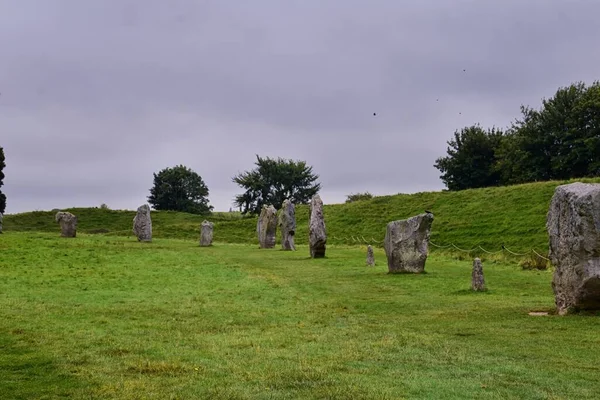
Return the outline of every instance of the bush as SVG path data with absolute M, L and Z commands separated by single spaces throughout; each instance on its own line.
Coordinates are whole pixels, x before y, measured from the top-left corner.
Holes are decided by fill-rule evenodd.
M 363 192 L 365 193 L 355 193 L 357 194 L 352 193 L 349 195 L 347 195 L 346 203 L 349 203 L 357 201 L 369 200 L 373 198 L 374 196 L 368 192 Z
M 523 270 L 544 270 L 548 269 L 548 264 L 549 262 L 545 259 L 535 254 L 533 254 L 522 260 L 519 264 Z

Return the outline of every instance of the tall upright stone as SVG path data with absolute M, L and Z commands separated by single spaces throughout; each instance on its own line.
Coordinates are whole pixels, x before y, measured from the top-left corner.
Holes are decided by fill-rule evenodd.
M 152 228 L 151 213 L 150 208 L 146 203 L 137 209 L 137 212 L 133 220 L 133 233 L 138 237 L 138 241 L 147 242 L 152 242 Z
M 3 232 L 3 215 L 4 214 L 0 213 L 0 234 L 4 233 Z
M 283 203 L 280 211 L 279 220 L 279 226 L 282 238 L 281 241 L 283 251 L 284 250 L 295 250 L 294 238 L 296 229 L 295 206 L 289 199 L 285 199 Z
M 309 240 L 310 256 L 313 258 L 321 258 L 325 257 L 326 245 L 327 239 L 325 221 L 324 223 L 323 203 L 319 195 L 315 195 L 312 199 L 310 205 L 309 234 Z
M 410 218 L 405 220 L 399 220 L 388 223 L 384 242 L 384 246 L 388 264 L 389 273 L 422 273 L 425 267 L 425 263 L 428 255 L 428 246 L 431 227 L 434 217 L 432 213 L 427 212 Z
M 214 224 L 213 223 L 206 220 L 204 220 L 201 225 L 201 229 L 200 246 L 205 247 L 210 246 L 212 245 Z
M 55 221 L 59 223 L 61 228 L 61 237 L 76 237 L 77 221 L 78 223 L 77 217 L 73 214 L 69 212 L 59 212 L 55 216 Z
M 558 186 L 552 198 L 547 216 L 547 227 L 549 238 L 549 257 L 555 268 L 552 285 L 555 296 L 555 302 L 558 313 L 563 315 L 580 310 L 600 310 L 600 184 L 577 183 Z
M 259 241 L 260 248 L 275 248 L 277 225 L 277 212 L 275 208 L 271 205 L 267 206 L 263 205 L 261 212 L 258 219 L 257 226 L 257 234 Z
M 367 253 L 366 262 L 367 266 L 374 266 L 375 264 L 374 254 L 373 247 L 370 245 L 368 245 L 367 248 Z
M 480 258 L 475 258 L 473 262 L 472 277 L 472 291 L 486 291 L 485 284 L 483 270 L 482 262 L 481 262 Z

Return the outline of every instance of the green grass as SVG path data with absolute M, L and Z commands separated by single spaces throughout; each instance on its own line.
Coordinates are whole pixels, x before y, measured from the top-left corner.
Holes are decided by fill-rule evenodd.
M 464 249 L 471 249 L 480 246 L 489 251 L 500 251 L 503 245 L 513 251 L 521 253 L 534 249 L 544 255 L 548 250 L 548 240 L 545 224 L 548 207 L 556 186 L 570 181 L 554 181 L 495 188 L 475 189 L 456 192 L 429 192 L 410 195 L 380 196 L 370 200 L 346 204 L 326 205 L 324 210 L 329 244 L 360 244 L 364 240 L 380 244 L 385 235 L 386 224 L 392 220 L 403 219 L 430 210 L 435 214 L 431 238 L 432 242 L 439 245 L 453 244 Z M 207 218 L 215 223 L 215 241 L 227 243 L 257 243 L 255 231 L 257 218 L 244 218 L 238 213 L 216 213 L 209 217 L 173 212 L 152 212 L 154 237 L 193 240 L 198 239 L 200 223 Z M 78 232 L 85 233 L 119 235 L 130 237 L 134 211 L 116 211 L 93 208 L 68 209 L 79 217 Z M 5 216 L 5 231 L 34 231 L 55 232 L 59 231 L 52 212 L 38 211 Z M 308 206 L 299 205 L 296 210 L 298 229 L 296 244 L 307 244 L 308 220 Z M 481 250 L 475 250 L 468 257 L 486 255 Z M 600 178 L 577 180 L 587 182 L 600 182 Z M 437 251 L 433 245 L 430 250 Z
M 523 271 L 515 266 L 498 263 L 483 264 L 488 292 L 474 293 L 469 290 L 471 264 L 434 255 L 428 260 L 425 275 L 388 275 L 382 250 L 376 248 L 377 267 L 365 268 L 365 249 L 329 246 L 326 259 L 309 260 L 307 247 L 301 246 L 297 252 L 258 249 L 255 245 L 218 244 L 201 249 L 194 240 L 157 239 L 152 243 L 139 243 L 131 238 L 82 235 L 74 239 L 61 239 L 55 233 L 9 232 L 0 236 L 0 399 L 96 398 L 101 399 L 354 399 L 597 399 L 600 395 L 597 377 L 599 372 L 600 320 L 590 315 L 531 317 L 527 312 L 553 309 L 550 271 Z

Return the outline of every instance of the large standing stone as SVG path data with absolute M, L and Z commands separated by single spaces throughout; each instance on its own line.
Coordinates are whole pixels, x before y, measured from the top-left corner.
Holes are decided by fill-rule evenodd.
M 310 205 L 309 236 L 310 257 L 315 258 L 321 258 L 325 257 L 326 245 L 327 238 L 323 210 L 323 203 L 319 195 L 315 195 L 312 199 Z
M 392 221 L 388 223 L 384 242 L 384 246 L 387 258 L 389 273 L 402 273 L 406 272 L 417 273 L 423 272 L 428 253 L 428 246 L 430 235 L 430 230 L 434 217 L 432 213 L 425 213 L 405 220 Z
M 3 215 L 4 214 L 0 213 L 0 234 L 4 233 L 3 232 Z
M 213 230 L 214 224 L 206 220 L 202 222 L 201 227 L 201 231 L 200 246 L 207 247 L 205 246 L 210 246 L 212 245 L 213 235 Z
M 283 250 L 295 250 L 294 239 L 296 228 L 295 210 L 295 206 L 288 198 L 283 202 L 281 211 L 279 217 L 279 225 L 282 237 L 281 243 Z
M 366 262 L 367 266 L 374 266 L 375 264 L 374 253 L 373 249 L 371 245 L 368 245 L 367 249 L 367 253 Z
M 557 187 L 551 201 L 547 217 L 547 228 L 549 236 L 549 257 L 555 269 L 552 285 L 554 291 L 557 310 L 560 315 L 579 310 L 600 310 L 600 184 L 574 183 Z
M 260 248 L 274 248 L 276 240 L 277 220 L 277 212 L 275 208 L 271 205 L 267 206 L 263 205 L 257 224 L 257 233 L 259 241 Z
M 152 230 L 151 213 L 150 208 L 146 203 L 137 209 L 137 213 L 133 220 L 133 232 L 137 237 L 139 241 L 148 242 L 152 242 Z
M 485 291 L 485 284 L 483 271 L 483 267 L 480 258 L 475 258 L 473 262 L 472 277 L 472 291 Z
M 56 222 L 60 223 L 61 231 L 61 237 L 76 237 L 77 220 L 76 216 L 69 212 L 58 212 L 55 217 Z

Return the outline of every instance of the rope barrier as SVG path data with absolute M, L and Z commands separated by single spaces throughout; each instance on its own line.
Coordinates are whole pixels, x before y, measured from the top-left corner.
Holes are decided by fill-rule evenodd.
M 508 252 L 509 253 L 516 256 L 525 256 L 529 254 L 527 253 L 517 253 L 510 250 L 503 245 L 502 244 L 502 248 Z
M 487 254 L 491 255 L 500 253 L 504 251 L 514 256 L 526 256 L 532 253 L 541 258 L 547 261 L 551 260 L 544 256 L 532 248 L 532 249 L 525 253 L 519 253 L 511 250 L 502 244 L 500 251 L 491 251 L 484 248 L 478 243 L 473 249 L 464 249 L 453 243 L 446 245 L 437 244 L 430 240 L 429 244 L 437 248 L 444 249 L 452 247 L 457 250 L 466 253 L 470 253 L 478 249 Z M 385 240 L 379 241 L 371 237 L 370 241 L 366 239 L 363 235 L 357 235 L 356 237 L 352 235 L 349 237 L 343 237 L 331 236 L 332 239 L 355 243 L 376 244 L 383 244 Z M 105 236 L 109 236 L 118 234 L 132 232 L 128 229 L 126 230 L 105 232 L 99 233 L 96 235 Z M 252 234 L 248 239 L 255 239 L 256 235 Z
M 478 244 L 479 249 L 480 249 L 484 252 L 488 254 L 494 254 L 501 253 L 503 250 L 502 249 L 498 251 L 494 252 L 489 251 L 485 249 L 479 245 Z
M 550 261 L 550 259 L 543 256 L 536 251 L 534 250 L 536 249 L 532 249 L 533 254 L 534 253 L 541 258 L 547 261 Z
M 455 245 L 456 244 L 451 244 L 451 246 L 460 251 L 469 253 L 473 250 L 475 249 L 468 250 L 462 249 Z

